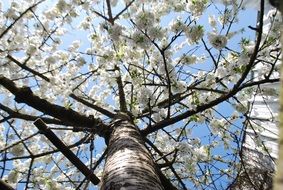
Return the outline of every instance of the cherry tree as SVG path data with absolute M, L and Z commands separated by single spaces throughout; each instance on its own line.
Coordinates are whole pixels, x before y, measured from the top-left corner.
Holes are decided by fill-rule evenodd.
M 265 96 L 277 96 L 278 92 L 270 87 L 261 88 L 260 85 L 279 82 L 279 64 L 281 51 L 278 38 L 280 17 L 276 9 L 266 11 L 264 0 L 253 2 L 258 8 L 258 14 L 253 14 L 253 24 L 245 25 L 245 20 L 241 20 L 241 14 L 245 13 L 248 3 L 241 0 L 167 0 L 159 1 L 137 0 L 19 0 L 0 2 L 0 124 L 1 176 L 0 187 L 12 189 L 89 189 L 93 188 L 108 189 L 227 189 L 233 186 L 244 166 L 242 159 L 242 146 L 245 135 L 245 130 L 252 123 L 249 100 L 258 95 Z M 256 140 L 264 155 L 268 155 L 268 151 L 258 135 Z

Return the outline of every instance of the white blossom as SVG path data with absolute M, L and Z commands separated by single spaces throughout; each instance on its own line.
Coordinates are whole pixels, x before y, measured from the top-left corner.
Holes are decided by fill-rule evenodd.
M 150 12 L 146 11 L 141 11 L 136 15 L 135 24 L 136 24 L 138 28 L 143 29 L 145 29 L 153 26 L 154 20 L 154 14 Z
M 185 35 L 186 33 L 187 39 L 189 44 L 193 44 L 198 43 L 199 40 L 203 37 L 204 33 L 204 31 L 203 26 L 197 25 L 190 27 L 185 30 Z
M 29 55 L 33 55 L 37 50 L 37 49 L 36 45 L 32 44 L 30 44 L 26 51 L 27 54 Z
M 56 3 L 56 7 L 59 11 L 60 12 L 64 12 L 68 10 L 69 8 L 70 10 L 70 5 L 64 0 L 59 0 L 57 4 Z
M 149 47 L 151 43 L 149 39 L 144 34 L 139 31 L 135 31 L 132 35 L 132 41 L 133 45 L 136 45 L 144 49 L 148 48 Z
M 13 146 L 10 151 L 10 153 L 14 155 L 15 156 L 22 156 L 24 154 L 25 150 L 22 144 L 18 144 L 18 145 Z
M 116 41 L 120 39 L 119 38 L 122 34 L 123 27 L 117 24 L 113 25 L 111 25 L 108 30 L 108 32 L 112 40 Z
M 197 56 L 195 55 L 185 55 L 181 57 L 181 59 L 184 64 L 189 64 L 187 65 L 191 64 L 195 64 L 197 61 Z
M 209 34 L 208 38 L 211 45 L 215 48 L 219 50 L 224 49 L 222 48 L 226 47 L 227 43 L 227 37 L 223 35 L 218 35 L 214 33 L 209 33 Z
M 248 110 L 247 106 L 241 103 L 237 103 L 239 104 L 235 104 L 234 107 L 238 112 L 242 113 L 246 113 Z
M 216 26 L 217 28 L 217 24 L 216 20 L 215 15 L 210 15 L 208 18 L 209 23 L 210 25 L 213 29 L 213 31 L 217 32 L 217 29 Z
M 158 40 L 162 39 L 164 31 L 163 31 L 161 27 L 157 26 L 153 26 L 149 28 L 148 31 L 148 35 L 153 39 L 160 39 Z
M 142 107 L 148 107 L 148 105 L 149 103 L 154 101 L 154 98 L 153 93 L 150 89 L 145 87 L 141 87 L 139 90 L 139 94 L 138 99 L 139 102 Z
M 197 18 L 202 15 L 206 7 L 206 5 L 208 1 L 206 0 L 189 0 L 187 4 L 187 9 L 192 12 L 193 16 L 195 16 Z
M 186 29 L 187 26 L 185 25 L 180 17 L 175 18 L 177 19 L 172 20 L 169 24 L 169 28 L 172 32 L 177 33 L 181 31 Z
M 76 58 L 76 59 L 79 66 L 83 66 L 86 62 L 86 61 L 83 57 L 79 56 Z
M 75 40 L 75 42 L 74 40 L 70 46 L 69 46 L 68 50 L 72 52 L 73 52 L 77 51 L 80 46 L 81 42 L 79 40 Z
M 17 182 L 18 181 L 19 173 L 17 171 L 13 170 L 9 173 L 9 174 L 7 178 L 8 182 L 13 184 Z

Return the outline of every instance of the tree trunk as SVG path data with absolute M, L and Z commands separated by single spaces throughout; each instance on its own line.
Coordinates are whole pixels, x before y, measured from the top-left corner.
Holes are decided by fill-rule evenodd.
M 115 120 L 111 126 L 113 130 L 112 131 L 109 137 L 108 152 L 104 169 L 103 177 L 101 183 L 101 190 L 164 190 L 158 175 L 156 166 L 150 154 L 146 148 L 142 137 L 137 127 L 128 120 Z

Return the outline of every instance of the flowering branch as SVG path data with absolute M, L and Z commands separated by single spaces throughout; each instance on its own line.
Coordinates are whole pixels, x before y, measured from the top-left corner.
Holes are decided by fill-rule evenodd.
M 107 110 L 103 108 L 93 104 L 83 99 L 72 93 L 71 95 L 70 93 L 70 97 L 87 106 L 105 115 L 106 116 L 110 117 L 108 118 L 112 118 L 116 115 L 110 111 Z
M 258 30 L 258 34 L 255 47 L 252 55 L 250 58 L 249 62 L 244 71 L 241 77 L 234 86 L 232 90 L 229 92 L 220 96 L 220 97 L 206 104 L 198 106 L 194 109 L 189 110 L 185 112 L 174 117 L 163 120 L 150 127 L 145 128 L 142 132 L 142 133 L 146 135 L 170 125 L 176 123 L 197 113 L 199 113 L 220 103 L 230 98 L 236 94 L 240 89 L 240 87 L 242 83 L 246 78 L 252 68 L 253 65 L 255 60 L 258 53 L 259 48 L 261 40 L 262 32 L 263 21 L 264 7 L 264 2 L 265 1 L 261 0 L 261 9 Z
M 0 76 L 0 84 L 8 90 L 14 95 L 15 95 L 15 101 L 19 103 L 25 103 L 30 106 L 44 113 L 59 119 L 64 122 L 68 123 L 74 126 L 75 125 L 79 127 L 92 128 L 94 128 L 94 132 L 95 132 L 99 135 L 103 136 L 106 128 L 105 123 L 104 125 L 100 119 L 96 119 L 84 116 L 78 113 L 71 109 L 67 109 L 61 106 L 56 105 L 49 102 L 33 94 L 33 93 L 29 87 L 24 87 L 20 88 L 16 87 L 15 83 L 7 78 L 3 76 Z
M 27 121 L 33 121 L 37 119 L 38 117 L 39 116 L 34 116 L 22 113 L 18 112 L 20 111 L 15 111 L 4 105 L 0 103 L 0 110 L 2 110 L 10 115 L 8 117 L 12 118 L 16 118 L 23 119 Z M 65 123 L 59 120 L 46 117 L 41 117 L 41 118 L 45 123 L 49 124 L 64 125 L 68 125 L 68 123 Z
M 16 24 L 25 14 L 32 10 L 32 9 L 40 4 L 46 0 L 42 0 L 36 3 L 32 6 L 28 8 L 23 12 L 21 13 L 19 17 L 18 17 L 4 30 L 0 35 L 0 39 Z
M 97 185 L 100 181 L 98 177 L 94 175 L 92 171 L 86 167 L 76 155 L 55 135 L 44 123 L 41 119 L 37 119 L 34 123 L 34 125 L 38 128 L 40 132 L 46 136 L 58 149 L 61 153 L 65 155 L 68 160 L 73 164 L 95 185 Z

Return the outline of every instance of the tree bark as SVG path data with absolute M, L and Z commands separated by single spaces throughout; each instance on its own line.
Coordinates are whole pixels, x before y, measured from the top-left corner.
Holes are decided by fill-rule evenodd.
M 101 190 L 164 190 L 158 175 L 157 169 L 152 157 L 146 148 L 142 137 L 137 127 L 132 123 L 128 120 L 122 119 L 116 119 L 111 125 L 112 131 L 109 137 L 108 148 L 108 153 L 105 164 L 103 176 L 101 184 Z
M 0 180 L 0 189 L 7 190 L 16 190 L 13 188 L 7 183 L 1 179 Z

